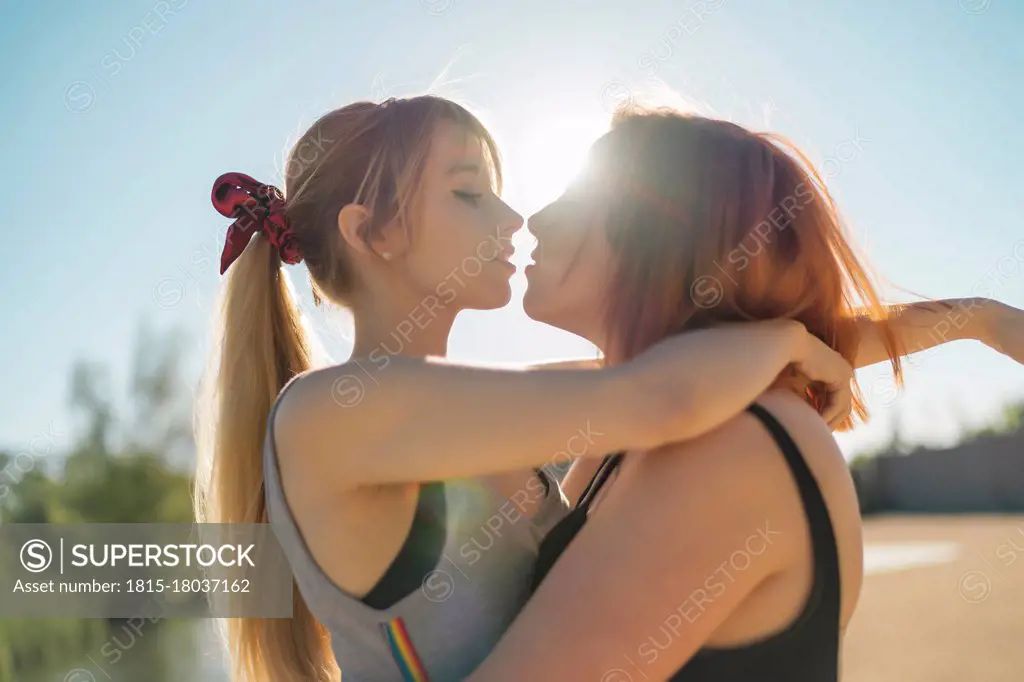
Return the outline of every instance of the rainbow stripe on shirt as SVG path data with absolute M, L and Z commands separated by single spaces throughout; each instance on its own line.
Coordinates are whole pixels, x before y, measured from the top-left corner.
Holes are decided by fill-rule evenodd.
M 427 672 L 412 643 L 402 618 L 396 618 L 388 623 L 381 626 L 392 653 L 403 675 L 403 679 L 407 682 L 430 682 Z

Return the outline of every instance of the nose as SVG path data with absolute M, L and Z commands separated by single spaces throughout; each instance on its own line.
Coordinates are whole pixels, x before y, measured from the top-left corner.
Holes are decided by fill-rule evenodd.
M 506 203 L 505 208 L 505 213 L 500 220 L 498 226 L 499 237 L 504 240 L 509 240 L 524 226 L 525 222 L 524 217 L 510 207 Z

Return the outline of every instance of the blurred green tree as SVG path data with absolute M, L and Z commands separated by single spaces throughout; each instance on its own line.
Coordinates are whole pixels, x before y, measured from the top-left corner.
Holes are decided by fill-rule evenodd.
M 183 345 L 179 333 L 157 334 L 144 323 L 137 340 L 127 388 L 128 418 L 119 413 L 108 367 L 81 360 L 71 369 L 68 398 L 72 412 L 79 424 L 60 467 L 45 461 L 25 472 L 15 466 L 12 455 L 0 451 L 0 472 L 6 472 L 0 490 L 0 523 L 187 523 L 192 521 L 191 480 L 185 464 L 191 460 L 191 392 L 184 387 L 181 364 Z M 32 669 L 59 665 L 101 645 L 108 633 L 104 620 L 0 620 L 0 679 L 23 679 Z

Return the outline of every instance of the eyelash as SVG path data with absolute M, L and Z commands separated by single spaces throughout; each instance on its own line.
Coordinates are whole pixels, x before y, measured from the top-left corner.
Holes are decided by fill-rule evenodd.
M 482 197 L 482 194 L 473 194 L 465 192 L 457 191 L 453 191 L 453 194 L 458 198 L 470 204 L 475 207 L 478 206 L 479 199 Z

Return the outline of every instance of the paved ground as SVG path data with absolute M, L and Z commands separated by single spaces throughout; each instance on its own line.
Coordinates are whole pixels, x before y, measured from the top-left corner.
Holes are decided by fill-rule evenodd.
M 858 608 L 849 628 L 845 642 L 842 682 L 1019 682 L 1024 681 L 1024 516 L 888 516 L 867 521 L 864 538 L 869 548 L 890 543 L 958 543 L 959 555 L 953 562 L 921 566 L 867 576 Z

